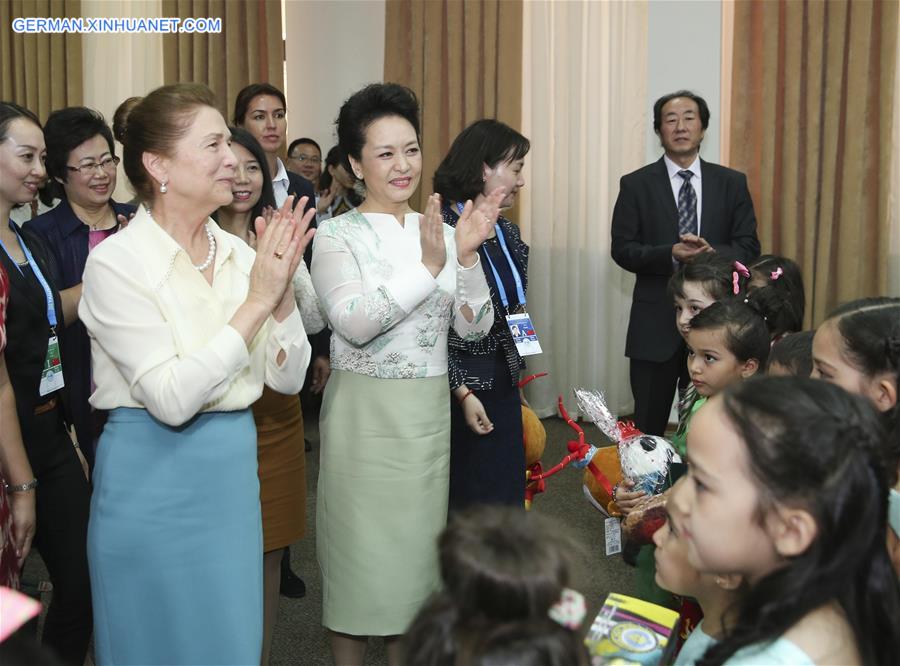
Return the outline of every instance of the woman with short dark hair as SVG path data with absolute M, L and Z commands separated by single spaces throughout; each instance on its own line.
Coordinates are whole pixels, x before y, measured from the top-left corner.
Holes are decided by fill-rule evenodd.
M 446 520 L 450 432 L 450 417 L 447 396 L 447 332 L 451 324 L 463 338 L 483 338 L 494 320 L 486 284 L 475 251 L 494 224 L 502 190 L 478 207 L 466 206 L 455 231 L 441 222 L 439 197 L 431 196 L 424 216 L 414 212 L 408 203 L 420 180 L 422 167 L 417 100 L 411 90 L 396 84 L 372 84 L 351 96 L 341 108 L 338 120 L 338 139 L 357 178 L 366 182 L 366 197 L 359 207 L 324 222 L 317 233 L 312 265 L 313 282 L 333 330 L 331 354 L 334 371 L 326 387 L 320 421 L 321 453 L 317 507 L 317 552 L 323 576 L 323 624 L 331 631 L 334 662 L 344 665 L 363 664 L 368 636 L 384 636 L 391 666 L 401 663 L 398 638 L 439 583 L 435 542 Z
M 80 295 L 82 277 L 89 252 L 101 242 L 116 232 L 135 211 L 134 205 L 116 203 L 111 197 L 117 184 L 117 166 L 119 162 L 112 134 L 102 115 L 87 107 L 68 107 L 51 113 L 44 128 L 47 151 L 46 169 L 52 185 L 62 197 L 57 207 L 27 223 L 26 227 L 42 237 L 53 254 L 60 273 L 59 289 L 72 289 Z M 102 429 L 104 414 L 92 411 L 88 401 L 91 391 L 90 341 L 83 324 L 77 321 L 77 299 L 61 347 L 67 362 L 65 366 L 73 423 L 80 449 L 89 464 L 93 465 L 94 445 Z
M 522 240 L 517 226 L 500 215 L 489 236 L 478 249 L 496 315 L 490 334 L 480 340 L 468 340 L 450 331 L 448 356 L 450 387 L 453 394 L 451 429 L 450 509 L 458 510 L 477 504 L 503 504 L 524 507 L 525 469 L 521 404 L 524 400 L 518 385 L 524 362 L 517 349 L 513 336 L 519 334 L 518 326 L 507 324 L 506 315 L 524 312 L 529 248 Z M 454 228 L 465 200 L 481 203 L 496 186 L 506 187 L 506 195 L 500 208 L 512 207 L 518 190 L 525 185 L 521 170 L 531 143 L 518 132 L 497 120 L 483 119 L 468 126 L 454 141 L 434 175 L 434 188 L 443 198 L 442 215 L 445 223 Z
M 262 647 L 262 540 L 256 456 L 257 432 L 249 406 L 260 397 L 264 384 L 285 395 L 299 392 L 311 352 L 290 284 L 312 232 L 305 232 L 312 214 L 296 219 L 285 205 L 269 222 L 257 219 L 257 253 L 209 219 L 210 213 L 232 200 L 236 158 L 230 147 L 230 133 L 208 87 L 180 83 L 153 90 L 130 112 L 124 158 L 126 173 L 144 202 L 127 228 L 102 244 L 88 258 L 79 313 L 91 336 L 95 391 L 90 401 L 110 413 L 98 446 L 88 543 L 96 621 L 95 644 L 98 663 L 190 664 L 259 663 Z

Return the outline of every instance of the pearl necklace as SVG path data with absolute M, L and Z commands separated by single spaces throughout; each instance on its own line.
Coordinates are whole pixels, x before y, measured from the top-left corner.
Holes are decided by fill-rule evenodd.
M 211 229 L 208 223 L 205 223 L 205 228 L 208 244 L 208 253 L 205 261 L 199 265 L 192 265 L 195 269 L 201 272 L 205 271 L 213 262 L 216 250 L 216 242 Z M 145 209 L 150 217 L 155 220 L 149 207 L 145 204 Z

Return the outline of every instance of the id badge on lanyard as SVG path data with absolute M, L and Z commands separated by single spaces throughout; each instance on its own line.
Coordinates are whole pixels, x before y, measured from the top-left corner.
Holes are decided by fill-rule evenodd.
M 45 396 L 64 387 L 64 381 L 58 339 L 54 330 L 48 340 L 48 347 L 44 362 L 39 389 L 39 395 Z
M 53 293 L 32 254 L 24 242 L 14 224 L 10 221 L 10 226 L 16 235 L 23 253 L 35 277 L 44 291 L 47 305 L 47 317 L 51 330 L 41 376 L 39 391 L 40 396 L 45 396 L 64 387 L 64 382 L 58 338 L 56 334 L 57 318 Z M 14 265 L 18 268 L 18 264 L 13 260 L 6 247 L 0 240 L 0 245 L 10 258 Z
M 528 356 L 543 353 L 530 316 L 525 309 L 525 295 L 524 290 L 519 272 L 506 244 L 502 229 L 498 223 L 496 227 L 497 239 L 510 267 L 515 283 L 519 305 L 514 312 L 510 310 L 507 293 L 499 274 L 488 252 L 484 253 L 489 264 L 496 283 L 499 297 L 508 314 L 505 318 L 518 353 L 522 356 Z M 463 209 L 462 205 L 457 202 L 457 208 L 461 215 Z
M 511 333 L 518 352 L 521 356 L 526 356 L 540 354 L 542 350 L 532 323 L 530 316 L 526 311 L 521 313 L 506 315 L 506 321 Z

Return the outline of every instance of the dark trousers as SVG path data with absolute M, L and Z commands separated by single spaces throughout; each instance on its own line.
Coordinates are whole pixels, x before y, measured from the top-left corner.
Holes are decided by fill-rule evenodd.
M 634 423 L 644 433 L 654 435 L 664 435 L 677 386 L 686 387 L 689 379 L 686 362 L 686 348 L 682 342 L 673 356 L 669 359 L 660 363 L 630 358 L 630 381 L 635 404 Z
M 33 417 L 24 434 L 27 455 L 38 483 L 36 491 L 36 532 L 34 544 L 46 564 L 53 587 L 52 598 L 45 621 L 42 644 L 53 649 L 66 664 L 83 664 L 92 632 L 92 610 L 86 544 L 90 497 L 90 489 L 58 409 Z

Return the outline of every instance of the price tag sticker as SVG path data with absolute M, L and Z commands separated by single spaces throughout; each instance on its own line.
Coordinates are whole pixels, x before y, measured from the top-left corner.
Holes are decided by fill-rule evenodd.
M 622 550 L 620 521 L 616 518 L 611 517 L 604 520 L 605 528 L 605 533 L 606 555 L 608 556 L 620 553 Z

